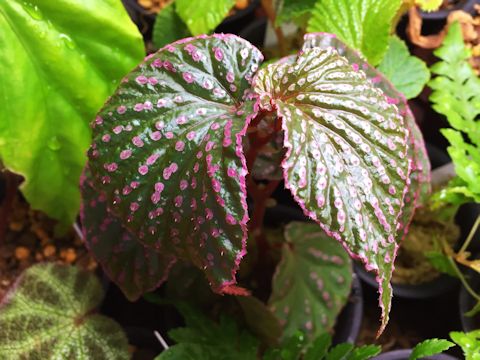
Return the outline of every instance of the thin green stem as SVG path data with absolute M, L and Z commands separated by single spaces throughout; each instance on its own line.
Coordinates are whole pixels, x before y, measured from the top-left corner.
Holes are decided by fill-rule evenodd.
M 461 272 L 453 258 L 449 256 L 448 259 L 457 276 L 458 276 L 463 285 L 469 294 L 478 301 L 480 301 L 480 295 L 475 292 L 470 286 L 466 280 L 462 272 Z
M 465 251 L 468 247 L 473 237 L 477 230 L 480 225 L 480 215 L 479 215 L 476 220 L 470 231 L 468 236 L 466 240 L 462 246 L 459 252 L 461 253 Z

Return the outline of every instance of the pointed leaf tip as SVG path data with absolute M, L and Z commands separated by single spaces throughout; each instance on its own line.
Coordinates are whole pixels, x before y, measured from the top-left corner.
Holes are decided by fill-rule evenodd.
M 369 271 L 375 271 L 378 275 L 382 313 L 382 332 L 387 321 L 391 295 L 390 280 L 397 249 L 396 232 L 408 185 L 411 168 L 407 154 L 409 133 L 405 126 L 405 121 L 395 104 L 391 103 L 384 93 L 370 82 L 363 71 L 343 57 L 331 45 L 320 47 L 315 44 L 305 48 L 293 64 L 273 64 L 260 71 L 256 78 L 255 89 L 259 95 L 261 108 L 268 108 L 273 103 L 282 121 L 282 128 L 285 134 L 284 142 L 287 152 L 282 164 L 286 186 L 307 215 L 319 223 L 327 234 L 342 242 L 350 255 L 363 261 Z M 336 38 L 326 35 L 327 42 Z

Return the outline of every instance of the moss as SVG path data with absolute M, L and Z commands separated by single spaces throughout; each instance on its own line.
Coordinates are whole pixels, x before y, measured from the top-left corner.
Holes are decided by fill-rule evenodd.
M 437 248 L 438 241 L 443 238 L 446 242 L 452 246 L 458 241 L 460 231 L 458 227 L 454 222 L 453 216 L 449 221 L 440 220 L 439 214 L 428 209 L 418 209 L 410 227 L 409 232 L 404 240 L 401 244 L 396 262 L 392 281 L 397 284 L 419 284 L 433 280 L 441 274 L 433 267 L 424 254 Z

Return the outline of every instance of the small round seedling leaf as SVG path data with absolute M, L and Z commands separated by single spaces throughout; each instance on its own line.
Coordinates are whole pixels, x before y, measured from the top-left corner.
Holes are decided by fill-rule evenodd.
M 407 45 L 402 40 L 395 36 L 391 36 L 389 40 L 389 46 L 386 54 L 382 61 L 378 66 L 378 70 L 382 73 L 390 80 L 397 90 L 401 93 L 408 99 L 418 96 L 430 78 L 430 73 L 425 63 L 417 57 L 410 55 Z
M 329 237 L 314 223 L 292 222 L 285 229 L 285 242 L 282 252 L 282 259 L 277 268 L 276 273 L 273 279 L 272 292 L 269 303 L 277 317 L 281 320 L 284 327 L 283 337 L 287 338 L 293 335 L 299 329 L 314 338 L 325 332 L 330 331 L 336 322 L 336 318 L 347 301 L 351 288 L 352 278 L 351 271 L 351 263 L 348 255 L 339 242 Z
M 97 261 L 102 265 L 103 269 L 110 279 L 115 282 L 124 293 L 127 298 L 133 301 L 139 298 L 142 294 L 155 289 L 167 279 L 170 269 L 176 261 L 176 257 L 171 254 L 163 254 L 141 243 L 137 237 L 123 227 L 119 220 L 109 213 L 106 206 L 106 198 L 104 194 L 98 194 L 92 185 L 91 174 L 88 168 L 86 168 L 81 181 L 82 194 L 85 200 L 81 215 L 86 246 L 91 252 Z
M 266 111 L 275 108 L 282 120 L 282 128 L 285 134 L 284 142 L 287 152 L 282 164 L 286 186 L 307 215 L 319 223 L 327 234 L 342 242 L 353 257 L 360 258 L 366 265 L 368 270 L 376 271 L 381 295 L 380 305 L 383 311 L 381 332 L 388 321 L 391 295 L 390 280 L 397 248 L 395 237 L 404 196 L 408 188 L 410 164 L 407 154 L 408 131 L 397 107 L 389 103 L 381 90 L 368 81 L 364 72 L 354 67 L 332 47 L 313 47 L 300 54 L 294 64 L 273 64 L 260 71 L 256 78 L 255 91 L 260 95 L 260 107 Z
M 35 265 L 25 271 L 4 299 L 0 307 L 0 358 L 8 360 L 12 359 L 76 359 L 80 360 L 95 359 L 116 360 L 129 358 L 127 339 L 119 325 L 109 318 L 93 313 L 103 299 L 103 292 L 99 281 L 92 273 L 80 270 L 74 267 L 49 263 Z
M 247 172 L 242 143 L 249 121 L 256 113 L 255 97 L 250 90 L 250 82 L 262 59 L 261 53 L 249 43 L 233 35 L 215 35 L 185 39 L 167 46 L 151 56 L 123 80 L 122 84 L 98 115 L 94 124 L 94 140 L 88 153 L 93 185 L 98 193 L 106 195 L 106 209 L 144 245 L 153 248 L 169 259 L 171 255 L 192 263 L 205 272 L 216 291 L 225 292 L 235 283 L 235 274 L 246 251 L 246 223 L 248 219 L 245 178 Z

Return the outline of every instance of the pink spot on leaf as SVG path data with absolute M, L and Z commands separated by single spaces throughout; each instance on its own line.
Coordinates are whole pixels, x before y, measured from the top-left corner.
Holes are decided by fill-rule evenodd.
M 142 175 L 144 175 L 148 173 L 148 166 L 144 165 L 142 165 L 138 168 L 138 172 Z

